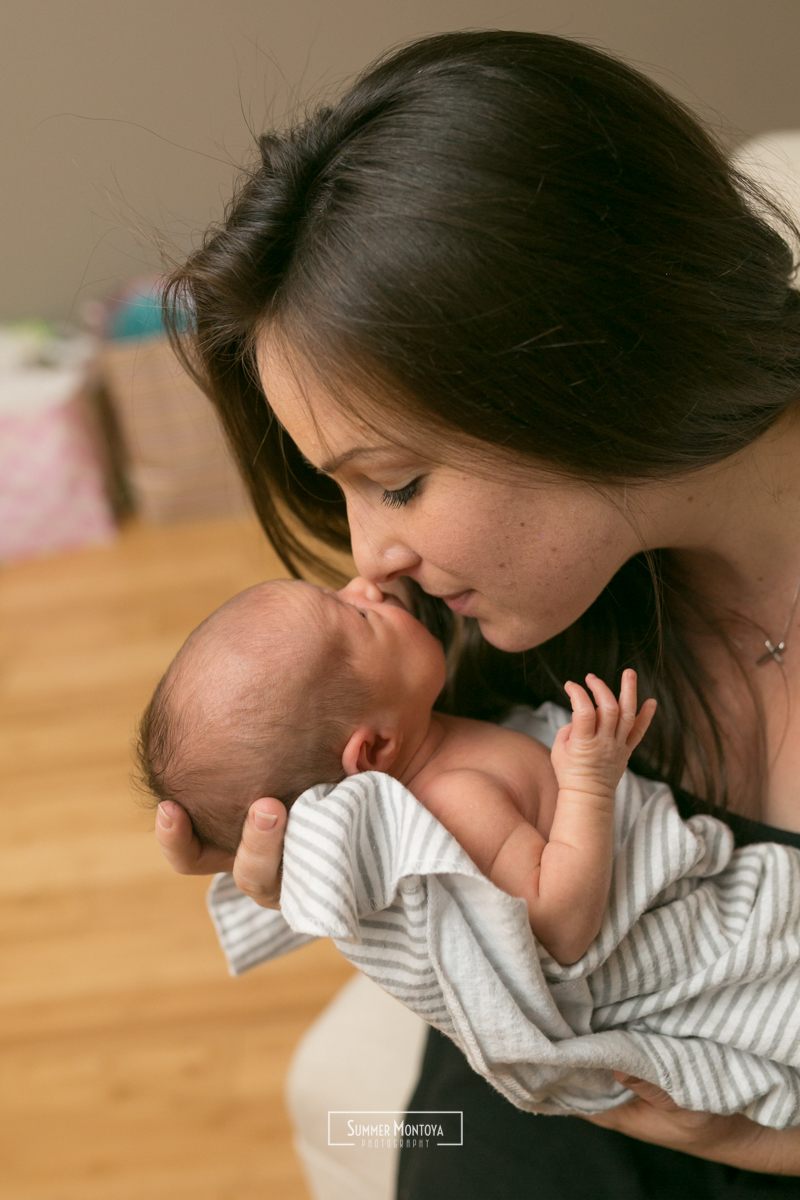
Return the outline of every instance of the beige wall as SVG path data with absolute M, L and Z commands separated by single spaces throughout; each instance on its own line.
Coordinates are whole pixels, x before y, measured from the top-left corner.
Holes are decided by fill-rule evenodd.
M 636 63 L 716 122 L 722 121 L 733 141 L 767 129 L 800 126 L 800 0 L 347 0 L 13 0 L 1 0 L 0 19 L 0 320 L 40 315 L 53 319 L 75 318 L 82 302 L 149 268 L 157 260 L 145 233 L 154 227 L 186 247 L 192 234 L 220 212 L 235 162 L 247 151 L 249 122 L 259 128 L 271 112 L 279 119 L 297 92 L 305 98 L 335 86 L 391 44 L 433 31 L 473 26 L 542 30 L 580 37 L 605 46 Z

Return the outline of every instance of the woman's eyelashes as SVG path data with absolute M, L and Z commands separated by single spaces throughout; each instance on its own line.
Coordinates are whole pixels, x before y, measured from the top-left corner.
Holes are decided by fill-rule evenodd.
M 396 508 L 405 506 L 418 493 L 420 482 L 420 478 L 418 477 L 402 488 L 394 490 L 384 490 L 381 498 L 381 502 L 388 507 Z

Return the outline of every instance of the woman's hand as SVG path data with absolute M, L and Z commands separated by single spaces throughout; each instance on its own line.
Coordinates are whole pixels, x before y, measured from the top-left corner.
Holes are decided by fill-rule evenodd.
M 644 1141 L 713 1161 L 751 1171 L 773 1174 L 800 1175 L 800 1128 L 776 1130 L 761 1126 L 741 1115 L 721 1116 L 680 1109 L 666 1092 L 654 1085 L 634 1077 L 615 1072 L 617 1080 L 637 1094 L 637 1099 L 610 1111 L 587 1118 L 596 1124 Z
M 278 908 L 280 895 L 280 869 L 287 815 L 285 806 L 275 798 L 261 798 L 250 807 L 244 826 L 241 841 L 235 857 L 218 850 L 202 847 L 194 833 L 187 813 L 180 805 L 167 801 L 159 805 L 156 822 L 156 835 L 163 853 L 174 870 L 182 874 L 212 874 L 218 872 L 232 872 L 237 888 L 265 908 Z

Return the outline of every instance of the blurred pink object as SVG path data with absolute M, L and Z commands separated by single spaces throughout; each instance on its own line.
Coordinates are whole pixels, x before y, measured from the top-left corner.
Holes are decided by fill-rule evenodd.
M 85 377 L 83 370 L 44 369 L 4 372 L 0 377 L 0 561 L 9 561 L 111 540 L 116 530 L 105 488 L 104 475 L 82 390 Z

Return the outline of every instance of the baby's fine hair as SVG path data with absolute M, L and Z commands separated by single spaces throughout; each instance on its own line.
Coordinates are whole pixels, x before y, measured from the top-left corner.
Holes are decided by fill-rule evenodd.
M 139 787 L 155 802 L 175 801 L 187 811 L 200 844 L 235 853 L 250 804 L 262 796 L 274 796 L 289 806 L 302 792 L 315 784 L 339 781 L 344 775 L 341 759 L 348 738 L 374 701 L 337 643 L 325 638 L 320 627 L 305 627 L 291 608 L 289 588 L 308 587 L 293 580 L 258 585 L 232 598 L 192 632 L 161 679 L 139 723 L 135 752 Z

